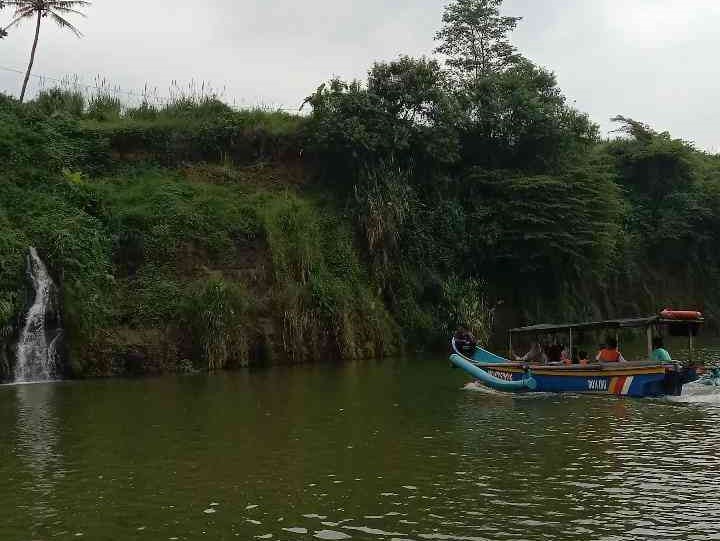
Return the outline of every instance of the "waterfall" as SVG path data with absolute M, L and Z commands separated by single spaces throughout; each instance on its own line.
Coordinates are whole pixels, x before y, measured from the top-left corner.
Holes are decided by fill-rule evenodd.
M 33 303 L 27 313 L 25 323 L 20 336 L 17 351 L 17 360 L 14 373 L 14 379 L 16 383 L 47 381 L 56 379 L 58 370 L 58 345 L 62 333 L 57 306 L 57 288 L 35 248 L 31 246 L 28 257 L 27 271 L 33 286 L 35 295 Z

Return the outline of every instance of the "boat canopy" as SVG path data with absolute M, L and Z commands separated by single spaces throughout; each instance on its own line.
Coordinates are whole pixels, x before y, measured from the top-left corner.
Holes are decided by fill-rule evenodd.
M 571 331 L 580 331 L 600 329 L 646 328 L 653 325 L 670 325 L 674 326 L 683 325 L 696 325 L 704 323 L 704 318 L 700 317 L 693 319 L 670 319 L 658 315 L 649 317 L 616 319 L 592 322 L 557 324 L 541 324 L 525 327 L 510 329 L 510 334 L 548 334 Z

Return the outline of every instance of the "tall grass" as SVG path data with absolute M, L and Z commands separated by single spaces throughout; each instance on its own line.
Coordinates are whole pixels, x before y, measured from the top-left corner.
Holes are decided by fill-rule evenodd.
M 329 209 L 320 208 L 312 202 L 289 192 L 267 199 L 261 209 L 261 217 L 272 256 L 276 282 L 274 295 L 277 311 L 282 317 L 282 340 L 284 349 L 293 358 L 299 360 L 318 357 L 330 353 L 346 358 L 364 358 L 383 355 L 393 351 L 397 342 L 396 329 L 382 302 L 372 290 L 355 251 L 350 230 L 341 224 Z
M 254 322 L 252 311 L 252 302 L 245 288 L 236 282 L 228 282 L 219 275 L 197 283 L 189 297 L 187 305 L 187 315 L 195 337 L 195 342 L 199 345 L 208 370 L 216 370 L 224 368 L 229 365 L 246 366 L 249 362 L 250 343 L 253 338 L 252 326 Z

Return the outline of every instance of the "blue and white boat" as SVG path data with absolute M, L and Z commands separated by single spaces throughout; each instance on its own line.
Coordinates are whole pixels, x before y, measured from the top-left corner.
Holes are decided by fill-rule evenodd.
M 455 339 L 452 340 L 450 362 L 474 377 L 478 384 L 497 390 L 510 392 L 577 393 L 601 394 L 636 397 L 649 397 L 681 394 L 683 385 L 697 380 L 702 369 L 693 363 L 694 338 L 704 321 L 700 313 L 694 312 L 664 310 L 660 315 L 642 318 L 621 319 L 572 324 L 544 324 L 510 330 L 509 357 L 513 357 L 513 340 L 520 336 L 529 337 L 540 342 L 543 336 L 557 336 L 561 334 L 569 338 L 569 351 L 573 352 L 573 340 L 592 331 L 614 332 L 618 339 L 622 332 L 628 329 L 644 328 L 647 336 L 649 360 L 652 349 L 652 337 L 665 333 L 688 336 L 690 359 L 686 361 L 659 362 L 648 360 L 641 360 L 607 363 L 594 361 L 588 364 L 537 363 L 512 361 L 476 346 L 470 351 L 462 351 Z

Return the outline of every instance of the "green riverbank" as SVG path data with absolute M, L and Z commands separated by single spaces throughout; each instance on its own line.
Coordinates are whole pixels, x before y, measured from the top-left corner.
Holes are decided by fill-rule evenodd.
M 486 340 L 506 326 L 527 321 L 648 314 L 667 305 L 697 307 L 715 313 L 718 264 L 715 249 L 720 189 L 717 160 L 663 134 L 644 131 L 627 140 L 594 143 L 582 151 L 582 168 L 541 175 L 465 164 L 461 158 L 441 172 L 414 169 L 379 153 L 374 168 L 353 161 L 354 153 L 339 150 L 341 133 L 328 140 L 328 124 L 348 121 L 317 105 L 312 116 L 303 119 L 279 113 L 235 112 L 214 100 L 138 122 L 130 114 L 101 122 L 57 108 L 45 111 L 42 99 L 23 105 L 2 97 L 0 150 L 6 163 L 0 182 L 0 317 L 3 323 L 3 373 L 9 374 L 13 347 L 29 296 L 24 260 L 29 246 L 37 246 L 61 289 L 69 372 L 76 376 L 152 373 L 331 358 L 356 359 L 440 347 L 453 326 L 464 321 Z M 329 90 L 319 99 L 340 102 L 368 97 L 369 90 Z
M 403 352 L 442 350 L 455 326 L 465 324 L 485 343 L 502 339 L 506 327 L 541 321 L 585 320 L 651 314 L 665 307 L 700 309 L 712 320 L 719 315 L 720 159 L 636 120 L 617 116 L 618 138 L 604 139 L 590 118 L 567 103 L 552 73 L 520 55 L 506 40 L 517 21 L 485 14 L 487 24 L 503 24 L 488 40 L 502 44 L 482 66 L 452 46 L 455 32 L 450 8 L 445 31 L 437 36 L 451 54 L 445 67 L 430 59 L 405 57 L 372 65 L 365 82 L 333 80 L 319 87 L 306 101 L 307 115 L 235 110 L 212 95 L 183 95 L 164 105 L 125 106 L 107 89 L 88 97 L 72 87 L 46 90 L 26 104 L 0 95 L 0 378 L 11 375 L 15 347 L 31 295 L 24 268 L 29 246 L 36 246 L 60 290 L 66 372 L 74 377 L 142 374 L 317 360 L 375 358 Z

